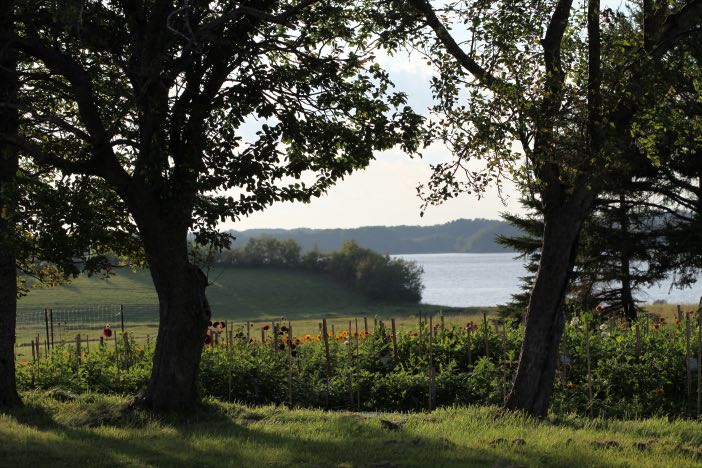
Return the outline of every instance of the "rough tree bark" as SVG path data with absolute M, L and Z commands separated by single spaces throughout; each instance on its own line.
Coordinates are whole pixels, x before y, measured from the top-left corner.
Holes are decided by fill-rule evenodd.
M 15 341 L 17 286 L 16 279 L 16 261 L 14 249 L 15 231 L 10 215 L 13 208 L 14 179 L 18 168 L 18 152 L 14 146 L 0 143 L 0 407 L 20 406 L 21 400 L 16 389 L 14 345 Z M 0 102 L 16 102 L 17 81 L 16 75 L 11 71 L 17 68 L 13 53 L 9 47 L 0 47 Z M 0 107 L 0 133 L 9 134 L 16 134 L 18 129 L 18 112 L 8 107 Z M 11 27 L 9 19 L 12 2 L 3 2 L 0 6 L 0 30 L 9 31 Z
M 187 223 L 162 212 L 170 209 L 162 206 L 156 209 L 157 204 L 145 202 L 146 197 L 125 196 L 128 202 L 138 202 L 140 206 L 130 206 L 143 241 L 150 271 L 159 301 L 159 328 L 150 382 L 144 394 L 135 401 L 134 405 L 160 412 L 181 411 L 193 406 L 199 401 L 197 387 L 200 358 L 211 313 L 206 296 L 207 279 L 204 273 L 188 260 Z
M 544 212 L 544 238 L 539 266 L 525 320 L 526 324 L 523 344 L 521 350 L 517 372 L 506 404 L 507 408 L 515 410 L 524 410 L 534 415 L 542 417 L 546 415 L 552 393 L 558 355 L 558 350 L 564 326 L 563 304 L 574 262 L 580 233 L 583 222 L 592 204 L 593 197 L 591 192 L 582 188 L 564 201 L 546 202 Z

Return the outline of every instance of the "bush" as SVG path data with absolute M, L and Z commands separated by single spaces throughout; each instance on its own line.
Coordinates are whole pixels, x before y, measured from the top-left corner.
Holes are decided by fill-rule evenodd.
M 250 404 L 287 404 L 290 382 L 295 406 L 309 407 L 350 408 L 372 411 L 417 411 L 427 408 L 429 387 L 428 337 L 425 329 L 421 339 L 415 330 L 397 336 L 397 358 L 388 332 L 381 321 L 373 334 L 356 339 L 345 331 L 329 339 L 331 375 L 327 376 L 324 346 L 319 336 L 297 338 L 293 344 L 292 369 L 288 365 L 288 351 L 274 352 L 270 342 L 263 345 L 238 338 L 230 345 L 205 346 L 201 362 L 200 385 L 202 394 Z M 639 330 L 639 355 L 635 331 L 617 324 L 615 328 L 606 324 L 596 327 L 592 318 L 582 317 L 567 325 L 562 346 L 563 358 L 555 381 L 552 408 L 558 414 L 575 413 L 607 417 L 638 418 L 653 416 L 684 416 L 688 414 L 686 387 L 685 338 L 684 327 L 655 323 Z M 452 327 L 442 332 L 437 330 L 432 346 L 435 375 L 435 406 L 463 404 L 501 404 L 516 368 L 523 332 L 520 328 L 507 330 L 504 334 L 481 328 L 470 335 L 462 327 Z M 73 392 L 135 394 L 148 383 L 153 353 L 133 342 L 126 350 L 120 339 L 118 348 L 111 345 L 77 356 L 73 347 L 58 347 L 38 362 L 17 366 L 19 388 L 58 388 Z M 585 344 L 589 333 L 592 400 L 588 398 L 587 354 Z M 696 383 L 694 378 L 692 392 L 696 394 Z M 589 319 L 590 333 L 584 325 Z M 484 353 L 487 340 L 489 354 Z M 698 352 L 693 344 L 692 355 Z

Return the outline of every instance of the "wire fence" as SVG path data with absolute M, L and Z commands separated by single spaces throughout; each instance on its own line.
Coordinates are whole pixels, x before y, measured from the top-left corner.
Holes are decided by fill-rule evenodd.
M 98 340 L 103 328 L 107 326 L 122 332 L 130 331 L 134 336 L 156 334 L 159 314 L 158 304 L 137 304 L 135 305 L 100 305 L 84 307 L 61 307 L 53 308 L 31 307 L 20 307 L 17 311 L 16 344 L 18 350 L 16 355 L 20 358 L 27 358 L 31 355 L 23 351 L 24 348 L 35 347 L 47 350 L 55 345 L 74 341 L 76 335 L 81 334 L 88 340 Z

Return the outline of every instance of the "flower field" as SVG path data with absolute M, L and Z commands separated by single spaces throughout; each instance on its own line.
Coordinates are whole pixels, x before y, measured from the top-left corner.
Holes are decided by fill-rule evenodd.
M 289 334 L 288 323 L 237 327 L 216 321 L 206 336 L 201 365 L 200 383 L 202 395 L 248 404 L 282 404 L 301 407 L 374 411 L 418 411 L 455 405 L 500 405 L 504 400 L 517 364 L 523 330 L 485 319 L 459 326 L 445 326 L 438 316 L 409 329 L 393 332 L 392 323 L 380 321 L 367 332 L 354 321 L 342 331 L 308 334 Z M 698 416 L 698 382 L 702 377 L 697 362 L 701 334 L 695 314 L 673 321 L 649 316 L 632 327 L 615 321 L 602 322 L 588 313 L 569 320 L 563 339 L 552 407 L 556 414 L 576 414 L 599 417 L 638 418 L 653 416 Z M 58 345 L 45 356 L 18 366 L 18 383 L 23 390 L 55 388 L 76 393 L 136 394 L 148 382 L 154 343 L 137 343 L 112 329 L 102 345 L 93 344 L 89 352 L 84 345 Z

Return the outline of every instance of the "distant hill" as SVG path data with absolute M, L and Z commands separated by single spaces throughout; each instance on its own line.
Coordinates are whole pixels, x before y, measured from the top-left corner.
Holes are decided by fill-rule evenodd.
M 345 240 L 354 240 L 361 246 L 388 254 L 445 253 L 484 253 L 509 252 L 506 248 L 495 243 L 496 234 L 515 235 L 519 232 L 507 222 L 497 220 L 479 219 L 459 219 L 445 224 L 429 226 L 374 226 L 346 229 L 310 229 L 306 228 L 290 229 L 253 229 L 241 231 L 229 231 L 238 239 L 234 242 L 236 246 L 245 244 L 249 238 L 266 235 L 280 239 L 293 239 L 307 251 L 317 246 L 322 251 L 337 251 Z

